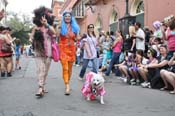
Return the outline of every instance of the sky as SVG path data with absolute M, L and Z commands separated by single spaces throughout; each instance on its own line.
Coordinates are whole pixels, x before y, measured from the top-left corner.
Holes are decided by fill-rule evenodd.
M 8 11 L 14 11 L 12 12 L 18 13 L 30 15 L 32 15 L 32 13 L 34 9 L 40 7 L 38 6 L 43 6 L 43 5 L 49 8 L 51 8 L 51 4 L 52 0 L 7 0 L 8 2 L 7 8 L 6 8 L 8 13 Z

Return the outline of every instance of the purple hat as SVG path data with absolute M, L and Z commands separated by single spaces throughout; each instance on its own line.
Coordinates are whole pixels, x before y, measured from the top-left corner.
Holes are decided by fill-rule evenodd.
M 161 24 L 161 22 L 159 21 L 154 21 L 153 24 L 153 26 L 156 30 L 160 28 Z

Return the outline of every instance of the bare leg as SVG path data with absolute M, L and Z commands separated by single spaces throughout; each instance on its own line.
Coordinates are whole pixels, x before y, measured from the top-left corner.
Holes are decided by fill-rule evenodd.
M 173 86 L 174 90 L 175 93 L 175 74 L 172 72 L 168 72 L 168 70 L 165 76 L 168 82 Z
M 168 84 L 166 78 L 165 74 L 166 76 L 165 72 L 166 74 L 167 71 L 163 69 L 160 71 L 160 75 L 165 85 L 164 88 L 168 88 Z
M 132 69 L 130 69 L 129 72 L 131 74 L 132 78 L 136 79 L 135 78 L 135 77 L 134 73 Z
M 121 64 L 118 68 L 124 77 L 125 76 L 126 76 L 123 71 L 123 66 Z
M 141 76 L 144 80 L 146 82 L 148 82 L 147 73 L 147 71 L 141 67 L 140 67 L 138 71 Z
M 127 66 L 123 66 L 122 69 L 123 72 L 128 79 L 129 76 L 128 71 L 126 70 L 128 70 Z

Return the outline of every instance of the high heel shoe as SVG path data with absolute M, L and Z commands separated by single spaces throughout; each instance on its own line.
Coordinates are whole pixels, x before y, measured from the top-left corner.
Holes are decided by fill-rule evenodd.
M 39 88 L 38 93 L 34 94 L 38 97 L 43 97 L 44 95 L 44 90 L 42 86 L 39 86 Z
M 44 93 L 48 93 L 48 92 L 45 88 L 44 91 L 43 89 Z
M 70 95 L 70 87 L 68 83 L 66 86 L 65 95 L 68 95 L 66 96 Z

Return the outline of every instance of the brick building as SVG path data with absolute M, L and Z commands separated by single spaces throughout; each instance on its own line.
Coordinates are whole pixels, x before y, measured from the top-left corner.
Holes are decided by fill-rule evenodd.
M 81 28 L 81 32 L 86 32 L 86 29 L 87 25 L 91 23 L 95 25 L 95 29 L 97 33 L 99 30 L 103 30 L 107 31 L 110 30 L 114 31 L 118 29 L 119 29 L 120 19 L 126 16 L 126 9 L 128 8 L 128 10 L 128 14 L 136 18 L 135 19 L 134 21 L 138 21 L 142 23 L 143 26 L 147 26 L 151 28 L 152 30 L 152 25 L 153 21 L 158 20 L 162 21 L 164 17 L 169 16 L 167 15 L 174 14 L 175 16 L 175 0 L 71 0 L 65 0 L 61 10 L 60 9 L 60 14 L 64 12 L 65 11 L 72 11 L 72 12 L 75 16 Z M 127 1 L 128 1 L 128 7 L 125 7 L 127 6 Z
M 61 21 L 61 16 L 60 12 L 64 4 L 64 0 L 52 0 L 52 5 L 51 6 L 53 10 L 53 13 L 56 17 L 55 22 L 58 23 L 59 23 L 60 19 Z

